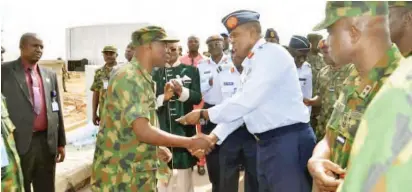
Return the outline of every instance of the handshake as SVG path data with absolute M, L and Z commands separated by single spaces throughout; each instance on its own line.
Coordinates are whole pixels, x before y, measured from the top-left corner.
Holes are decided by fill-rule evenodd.
M 187 148 L 192 155 L 198 157 L 196 158 L 201 158 L 203 157 L 212 151 L 217 141 L 217 137 L 216 136 L 212 134 L 210 135 L 206 135 L 202 133 L 199 133 L 192 137 L 191 138 L 191 143 L 188 148 Z

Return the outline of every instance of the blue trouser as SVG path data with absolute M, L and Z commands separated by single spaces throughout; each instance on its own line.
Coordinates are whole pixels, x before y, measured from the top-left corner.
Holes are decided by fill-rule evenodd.
M 307 163 L 312 154 L 314 147 L 316 143 L 316 139 L 313 131 L 307 123 L 299 123 L 275 129 L 259 134 L 255 134 L 258 139 L 257 144 L 257 167 L 259 186 L 268 189 L 265 191 L 276 192 L 310 192 L 312 187 L 312 179 L 307 169 Z
M 245 192 L 258 192 L 258 185 L 256 165 L 256 141 L 252 134 L 249 133 L 245 126 L 242 126 L 234 132 L 227 137 L 220 147 L 220 168 L 221 166 L 220 175 L 220 191 L 227 192 L 238 192 L 239 174 L 239 164 L 242 164 L 245 168 L 245 175 L 244 184 Z

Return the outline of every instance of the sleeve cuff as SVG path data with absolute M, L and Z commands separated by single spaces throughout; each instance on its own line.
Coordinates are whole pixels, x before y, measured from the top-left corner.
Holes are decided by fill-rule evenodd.
M 219 118 L 219 113 L 221 104 L 215 106 L 211 108 L 210 108 L 207 110 L 208 112 L 209 119 L 212 123 L 217 124 L 221 123 Z
M 179 98 L 178 99 L 179 101 L 184 102 L 188 100 L 190 95 L 190 92 L 188 88 L 184 87 L 182 87 L 182 92 Z
M 212 134 L 214 134 L 218 139 L 219 140 L 215 143 L 218 145 L 221 145 L 226 137 L 223 135 L 225 135 L 224 132 L 225 131 L 223 126 L 220 124 L 219 123 L 211 133 Z
M 156 100 L 156 109 L 157 109 L 162 106 L 163 106 L 164 98 L 164 94 L 162 94 L 158 96 Z

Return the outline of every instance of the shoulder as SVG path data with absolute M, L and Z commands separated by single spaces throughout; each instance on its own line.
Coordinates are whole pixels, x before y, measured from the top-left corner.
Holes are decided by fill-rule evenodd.
M 217 73 L 220 73 L 226 71 L 231 71 L 229 70 L 233 68 L 231 67 L 235 67 L 230 63 L 225 63 L 217 67 Z
M 4 62 L 1 66 L 2 70 L 5 70 L 3 69 L 7 70 L 11 68 L 15 65 L 20 63 L 19 60 L 16 60 L 12 61 Z
M 307 63 L 309 62 L 305 62 L 303 63 L 303 67 L 304 67 L 309 70 L 311 69 L 311 64 Z
M 283 47 L 280 45 L 272 43 L 267 43 L 260 45 L 256 50 L 255 54 L 260 56 L 258 58 L 264 57 L 262 58 L 267 59 L 274 59 L 279 63 L 284 63 L 279 61 L 282 61 L 293 62 L 294 65 L 294 63 L 293 59 L 289 52 Z M 274 60 L 270 60 L 273 62 L 274 62 Z
M 46 67 L 40 66 L 39 64 L 39 69 L 43 71 L 44 73 L 45 71 L 47 75 L 50 76 L 56 76 L 56 72 Z

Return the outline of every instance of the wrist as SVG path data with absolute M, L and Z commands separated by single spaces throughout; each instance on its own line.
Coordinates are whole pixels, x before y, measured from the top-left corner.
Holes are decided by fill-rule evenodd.
M 201 109 L 200 112 L 200 118 L 202 118 L 206 120 L 209 120 L 208 110 L 206 109 Z
M 213 144 L 216 144 L 219 139 L 218 138 L 215 134 L 211 133 L 208 137 L 209 137 Z

